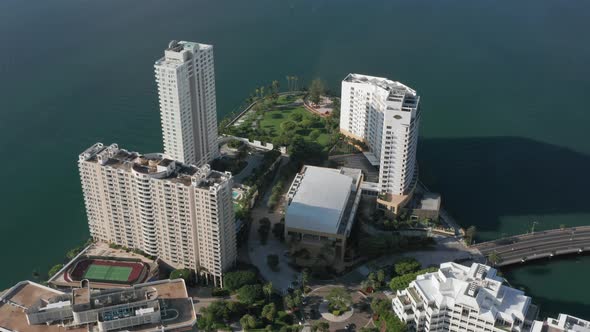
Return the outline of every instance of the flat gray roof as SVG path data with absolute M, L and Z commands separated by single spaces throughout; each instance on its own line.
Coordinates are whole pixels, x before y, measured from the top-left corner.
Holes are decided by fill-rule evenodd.
M 351 192 L 353 182 L 353 178 L 347 175 L 342 174 L 340 170 L 310 166 L 305 166 L 300 182 L 291 202 L 287 209 L 285 220 L 287 228 L 295 228 L 325 233 L 338 234 L 338 230 Z

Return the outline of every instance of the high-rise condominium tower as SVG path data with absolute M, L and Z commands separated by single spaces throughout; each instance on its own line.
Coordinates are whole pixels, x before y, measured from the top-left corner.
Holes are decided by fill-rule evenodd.
M 161 154 L 140 154 L 121 149 L 115 144 L 107 146 L 97 143 L 79 155 L 79 167 L 90 232 L 94 239 L 144 251 L 177 268 L 191 268 L 218 286 L 222 285 L 222 273 L 233 266 L 237 256 L 234 212 L 232 204 L 232 178 L 230 173 L 222 173 L 210 170 L 208 165 L 197 167 L 172 160 Z
M 165 51 L 165 55 L 155 63 L 155 74 L 158 87 L 163 137 L 165 154 L 180 162 L 202 166 L 218 156 L 219 152 L 217 142 L 217 119 L 213 46 L 185 41 L 172 41 Z
M 409 201 L 418 179 L 417 172 L 416 153 L 420 115 L 419 106 L 419 97 L 414 90 L 398 82 L 382 78 L 356 74 L 350 74 L 342 81 L 340 129 L 343 134 L 362 141 L 366 143 L 370 150 L 368 157 L 375 165 L 379 165 L 379 185 L 380 195 L 378 201 L 380 207 L 395 213 Z

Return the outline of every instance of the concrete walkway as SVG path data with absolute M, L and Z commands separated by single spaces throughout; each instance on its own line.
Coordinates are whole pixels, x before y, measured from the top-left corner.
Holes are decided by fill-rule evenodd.
M 258 153 L 251 153 L 246 160 L 247 164 L 247 165 L 239 174 L 233 175 L 234 182 L 237 183 L 243 183 L 244 180 L 249 176 L 250 176 L 254 168 L 257 168 L 261 163 L 264 157 L 262 154 Z

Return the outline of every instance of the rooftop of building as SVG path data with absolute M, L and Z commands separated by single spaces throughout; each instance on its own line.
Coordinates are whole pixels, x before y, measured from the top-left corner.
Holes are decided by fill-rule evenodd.
M 501 318 L 508 322 L 513 321 L 515 317 L 523 321 L 528 318 L 527 313 L 530 308 L 531 302 L 530 297 L 524 295 L 522 291 L 503 285 L 503 279 L 496 275 L 496 270 L 488 266 L 476 263 L 469 267 L 454 263 L 442 263 L 439 271 L 419 276 L 411 285 L 426 296 L 428 302 L 432 301 L 442 306 L 462 305 L 478 311 L 480 316 L 489 321 L 494 322 L 497 318 Z
M 209 49 L 213 47 L 212 45 L 188 41 L 179 41 L 173 40 L 168 44 L 168 48 L 166 50 L 170 51 L 179 52 L 183 50 L 192 50 L 190 51 L 201 49 Z
M 385 78 L 366 75 L 360 74 L 350 73 L 345 77 L 344 81 L 346 82 L 368 84 L 380 87 L 386 90 L 403 96 L 404 95 L 408 94 L 416 96 L 416 91 L 405 85 L 397 81 L 395 81 Z
M 98 163 L 104 166 L 119 170 L 132 171 L 155 178 L 170 181 L 174 183 L 180 183 L 187 186 L 192 184 L 194 176 L 200 180 L 194 184 L 201 188 L 216 184 L 228 179 L 229 174 L 211 170 L 208 164 L 200 168 L 193 165 L 187 165 L 173 159 L 165 155 L 160 153 L 140 154 L 136 152 L 132 152 L 119 148 L 117 144 L 113 144 L 106 146 L 101 143 L 97 143 L 84 151 L 79 157 L 79 161 Z
M 63 295 L 64 293 L 41 285 L 30 281 L 22 281 L 13 287 L 5 292 L 0 297 L 0 329 L 11 331 L 50 332 L 56 332 L 65 330 L 62 326 L 54 325 L 29 325 L 26 317 L 25 310 L 37 304 L 38 301 L 49 301 L 56 296 Z M 86 328 L 75 328 L 68 331 L 79 332 L 86 331 Z
M 428 192 L 424 192 L 420 191 L 422 192 L 417 192 L 413 194 L 412 200 L 408 203 L 407 207 L 412 209 L 416 209 L 428 211 L 439 211 L 441 204 L 441 195 L 436 193 Z
M 212 171 L 208 165 L 202 168 L 203 171 L 199 171 L 196 175 L 198 178 L 199 174 L 203 174 L 202 176 L 196 184 L 197 187 L 200 188 L 205 189 L 222 183 L 231 177 L 231 173 L 222 173 L 218 171 L 213 170 Z
M 286 227 L 333 234 L 341 234 L 347 227 L 340 227 L 342 221 L 346 218 L 345 213 L 348 206 L 352 207 L 350 202 L 351 192 L 357 179 L 361 174 L 360 170 L 344 169 L 335 169 L 310 166 L 304 166 L 301 172 L 294 181 L 289 192 L 290 201 L 286 214 Z
M 172 40 L 168 45 L 168 47 L 166 48 L 164 57 L 158 59 L 155 63 L 156 66 L 160 66 L 169 67 L 173 68 L 183 64 L 186 61 L 192 58 L 192 54 L 197 52 L 200 50 L 209 50 L 214 47 L 211 45 L 187 41 L 180 41 Z
M 180 279 L 150 282 L 132 287 L 97 291 L 84 288 L 75 289 L 71 294 L 60 292 L 30 281 L 22 281 L 4 293 L 0 298 L 0 328 L 9 331 L 55 332 L 64 331 L 69 322 L 63 322 L 52 324 L 29 325 L 26 314 L 30 312 L 36 312 L 61 305 L 92 303 L 92 308 L 87 310 L 99 308 L 107 308 L 123 303 L 131 303 L 136 295 L 136 300 L 149 297 L 160 302 L 163 307 L 178 313 L 176 318 L 155 324 L 146 324 L 127 329 L 131 331 L 144 331 L 161 330 L 159 326 L 164 326 L 166 330 L 172 330 L 194 324 L 196 317 L 192 301 L 188 294 L 184 281 Z M 67 331 L 88 331 L 87 327 L 68 326 Z

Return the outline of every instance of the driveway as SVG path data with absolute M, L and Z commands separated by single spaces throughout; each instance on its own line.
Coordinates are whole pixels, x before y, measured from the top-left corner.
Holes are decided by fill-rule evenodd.
M 282 292 L 286 291 L 290 284 L 299 277 L 299 273 L 288 265 L 288 258 L 282 254 L 289 249 L 286 245 L 275 238 L 271 231 L 265 246 L 260 243 L 258 232 L 259 220 L 264 217 L 270 218 L 272 231 L 272 225 L 280 222 L 281 215 L 277 213 L 269 214 L 265 205 L 262 207 L 258 207 L 252 210 L 253 221 L 250 229 L 250 233 L 248 243 L 248 253 L 251 263 L 257 267 L 266 280 L 272 282 L 274 288 Z M 278 272 L 271 270 L 267 263 L 267 255 L 276 254 L 279 258 Z
M 235 183 L 242 183 L 244 180 L 246 178 L 252 173 L 253 169 L 258 167 L 261 163 L 263 159 L 263 155 L 260 153 L 255 152 L 247 156 L 246 162 L 248 163 L 247 165 L 239 174 L 233 175 L 233 179 Z

